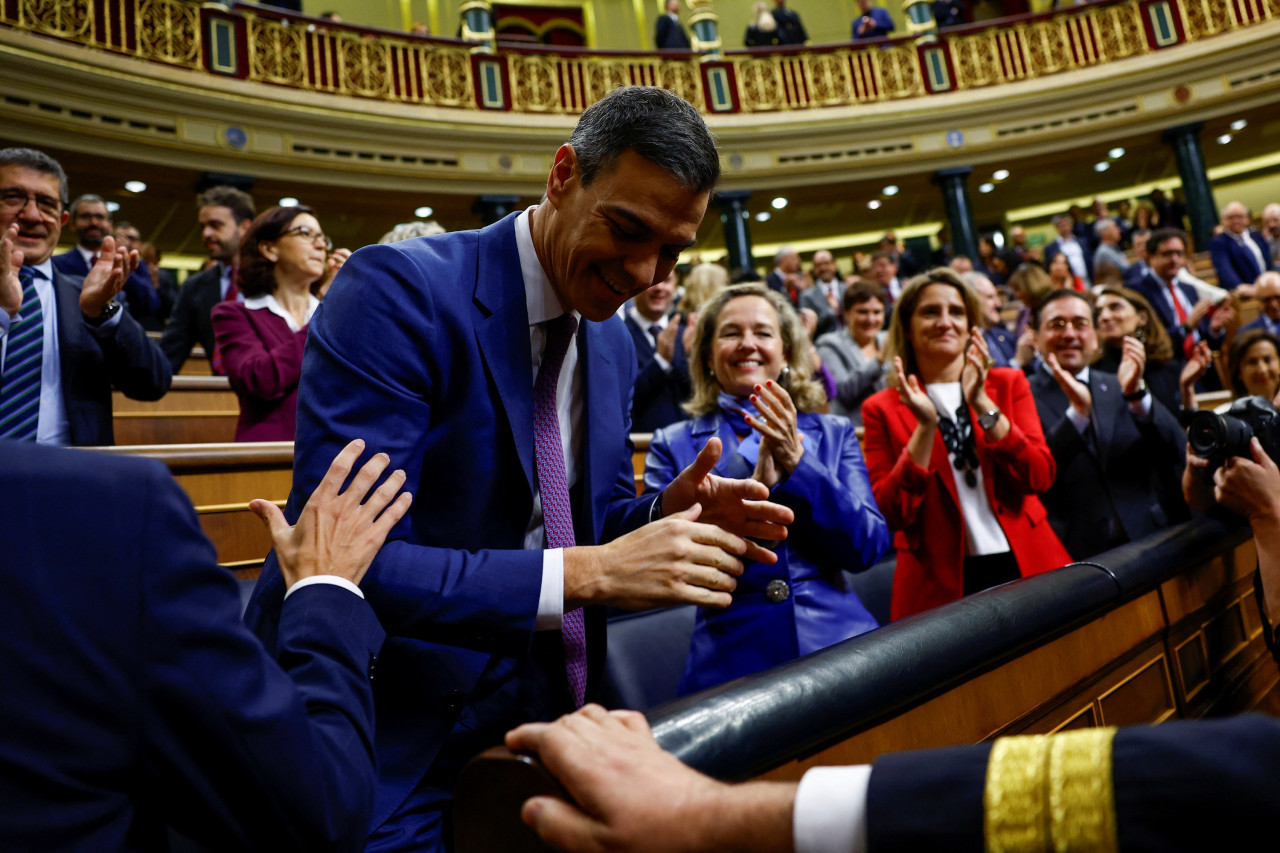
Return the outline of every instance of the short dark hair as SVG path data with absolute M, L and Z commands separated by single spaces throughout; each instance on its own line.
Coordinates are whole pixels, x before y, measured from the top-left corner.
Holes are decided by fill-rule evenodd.
M 73 220 L 80 205 L 88 203 L 99 203 L 105 206 L 106 202 L 102 197 L 96 194 L 88 193 L 79 196 L 70 203 L 68 210 Z M 107 215 L 108 219 L 112 218 L 108 209 Z
M 897 265 L 898 261 L 894 252 L 883 250 L 879 250 L 872 254 L 871 261 L 873 262 L 879 259 L 886 259 Z
M 1171 239 L 1177 238 L 1182 242 L 1184 251 L 1189 248 L 1188 235 L 1183 230 L 1176 228 L 1160 228 L 1152 232 L 1147 242 L 1147 252 L 1149 256 L 1153 256 L 1157 254 L 1159 245 Z
M 243 191 L 231 186 L 220 185 L 210 188 L 200 195 L 197 200 L 197 208 L 202 209 L 208 206 L 218 206 L 225 207 L 231 211 L 236 220 L 237 224 L 248 220 L 252 220 L 255 216 L 255 207 L 252 197 Z
M 309 207 L 300 205 L 289 207 L 275 206 L 263 212 L 253 221 L 241 242 L 239 256 L 238 288 L 247 299 L 272 293 L 276 287 L 274 275 L 275 262 L 268 259 L 261 253 L 261 244 L 277 241 L 299 215 L 314 213 Z
M 59 198 L 62 207 L 67 207 L 69 196 L 68 181 L 65 172 L 58 161 L 40 151 L 34 149 L 13 147 L 0 150 L 0 167 L 17 166 L 51 175 L 57 179 L 60 187 Z
M 628 86 L 615 89 L 583 113 L 568 141 L 576 155 L 584 187 L 611 170 L 624 152 L 631 150 L 674 175 L 683 186 L 699 193 L 712 190 L 720 176 L 719 156 L 714 139 L 698 111 L 689 103 L 667 90 L 654 87 Z
M 846 288 L 841 301 L 842 313 L 847 312 L 855 306 L 875 299 L 881 302 L 882 306 L 887 305 L 886 297 L 882 288 L 873 282 L 861 281 Z
M 1042 315 L 1045 308 L 1054 302 L 1069 298 L 1077 298 L 1088 305 L 1092 314 L 1095 308 L 1094 303 L 1085 292 L 1079 291 L 1069 288 L 1058 288 L 1048 293 L 1040 302 L 1033 312 L 1033 328 L 1038 332 L 1040 328 Z
M 1248 395 L 1240 374 L 1243 359 L 1248 350 L 1256 344 L 1262 342 L 1270 342 L 1279 356 L 1280 354 L 1280 338 L 1273 333 L 1264 329 L 1252 329 L 1241 333 L 1234 339 L 1228 352 L 1226 368 L 1235 396 L 1240 397 Z

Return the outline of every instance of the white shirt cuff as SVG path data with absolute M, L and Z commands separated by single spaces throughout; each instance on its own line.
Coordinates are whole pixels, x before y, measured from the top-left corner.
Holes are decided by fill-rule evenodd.
M 292 593 L 301 588 L 312 585 L 321 584 L 326 584 L 338 586 L 348 590 L 363 599 L 364 595 L 357 585 L 346 579 L 335 575 L 314 575 L 302 579 L 293 584 L 286 592 L 284 598 L 287 599 Z
M 1086 416 L 1081 414 L 1073 407 L 1069 405 L 1066 411 L 1066 416 L 1079 433 L 1083 434 L 1090 424 L 1090 419 Z
M 666 359 L 655 351 L 654 355 L 654 359 L 659 365 L 662 370 L 667 373 L 670 373 L 673 365 Z
M 816 767 L 806 772 L 797 787 L 793 813 L 793 837 L 796 853 L 865 853 L 867 845 L 866 801 L 872 767 L 868 764 L 840 767 Z
M 1149 391 L 1140 400 L 1128 403 L 1131 412 L 1134 418 L 1144 423 L 1152 421 L 1152 396 Z
M 543 567 L 538 609 L 535 624 L 535 631 L 561 630 L 564 606 L 564 567 L 563 548 L 543 550 Z

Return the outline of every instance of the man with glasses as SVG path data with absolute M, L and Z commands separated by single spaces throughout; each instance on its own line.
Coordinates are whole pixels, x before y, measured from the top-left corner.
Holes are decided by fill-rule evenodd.
M 137 263 L 137 253 L 116 249 L 114 237 L 105 236 L 95 264 L 82 279 L 56 271 L 50 259 L 66 221 L 67 180 L 59 163 L 41 152 L 18 147 L 0 151 L 0 437 L 56 445 L 113 445 L 111 393 L 113 387 L 132 399 L 155 400 L 167 393 L 172 373 L 159 348 L 115 298 Z
M 1144 277 L 1131 286 L 1147 298 L 1168 330 L 1179 358 L 1187 357 L 1196 344 L 1202 340 L 1207 341 L 1215 349 L 1221 345 L 1225 330 L 1226 313 L 1215 312 L 1212 300 L 1201 298 L 1196 288 L 1178 277 L 1188 258 L 1186 234 L 1180 230 L 1168 228 L 1155 231 L 1147 241 L 1148 271 Z
M 85 194 L 74 200 L 69 208 L 70 224 L 78 239 L 77 245 L 67 252 L 51 258 L 55 269 L 67 275 L 82 277 L 87 275 L 101 249 L 104 237 L 114 234 L 113 221 L 105 201 L 99 195 Z M 116 297 L 128 311 L 146 327 L 145 321 L 155 317 L 161 307 L 159 297 L 152 284 L 149 272 L 144 262 L 139 260 L 137 268 L 127 277 L 122 294 Z M 123 243 L 118 235 L 114 235 L 118 248 L 128 251 L 138 247 Z
M 1041 362 L 1028 378 L 1048 444 L 1058 466 L 1052 487 L 1040 496 L 1055 531 L 1074 559 L 1083 560 L 1186 518 L 1187 510 L 1181 496 L 1180 482 L 1186 439 L 1175 416 L 1151 395 L 1144 380 L 1145 349 L 1137 339 L 1125 338 L 1118 375 L 1090 368 L 1098 347 L 1092 303 L 1080 293 L 1064 289 L 1050 292 L 1034 317 L 1035 338 Z

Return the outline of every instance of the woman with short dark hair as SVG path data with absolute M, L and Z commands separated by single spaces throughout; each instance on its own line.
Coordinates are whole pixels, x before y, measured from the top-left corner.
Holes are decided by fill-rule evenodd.
M 332 251 L 332 245 L 309 207 L 273 207 L 256 217 L 241 243 L 237 284 L 244 302 L 224 301 L 214 306 L 212 314 L 217 356 L 241 405 L 235 435 L 235 441 L 292 441 L 296 423 L 297 392 L 308 325 L 319 302 L 312 290 L 326 284 L 349 254 L 346 250 Z

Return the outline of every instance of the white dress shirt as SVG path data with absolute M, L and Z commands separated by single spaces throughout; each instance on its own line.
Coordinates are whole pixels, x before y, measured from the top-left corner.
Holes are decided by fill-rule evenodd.
M 1083 281 L 1086 285 L 1090 283 L 1090 280 L 1082 246 L 1073 236 L 1066 238 L 1059 238 L 1060 251 L 1066 256 L 1073 273 Z
M 296 333 L 309 323 L 320 303 L 318 299 L 313 295 L 308 294 L 308 303 L 304 323 L 300 325 L 291 313 L 282 307 L 272 293 L 243 300 L 244 308 L 251 310 L 266 310 L 283 319 L 291 331 Z
M 659 354 L 657 347 L 657 340 L 650 328 L 654 325 L 658 326 L 660 331 L 665 330 L 669 322 L 669 315 L 663 315 L 659 320 L 653 321 L 643 316 L 633 304 L 626 313 L 641 330 L 653 351 L 654 359 L 659 365 L 663 371 L 669 373 L 672 368 L 672 364 Z
M 869 764 L 839 767 L 816 767 L 806 772 L 798 786 L 793 807 L 793 839 L 796 853 L 865 853 L 867 841 L 866 800 L 872 768 Z

